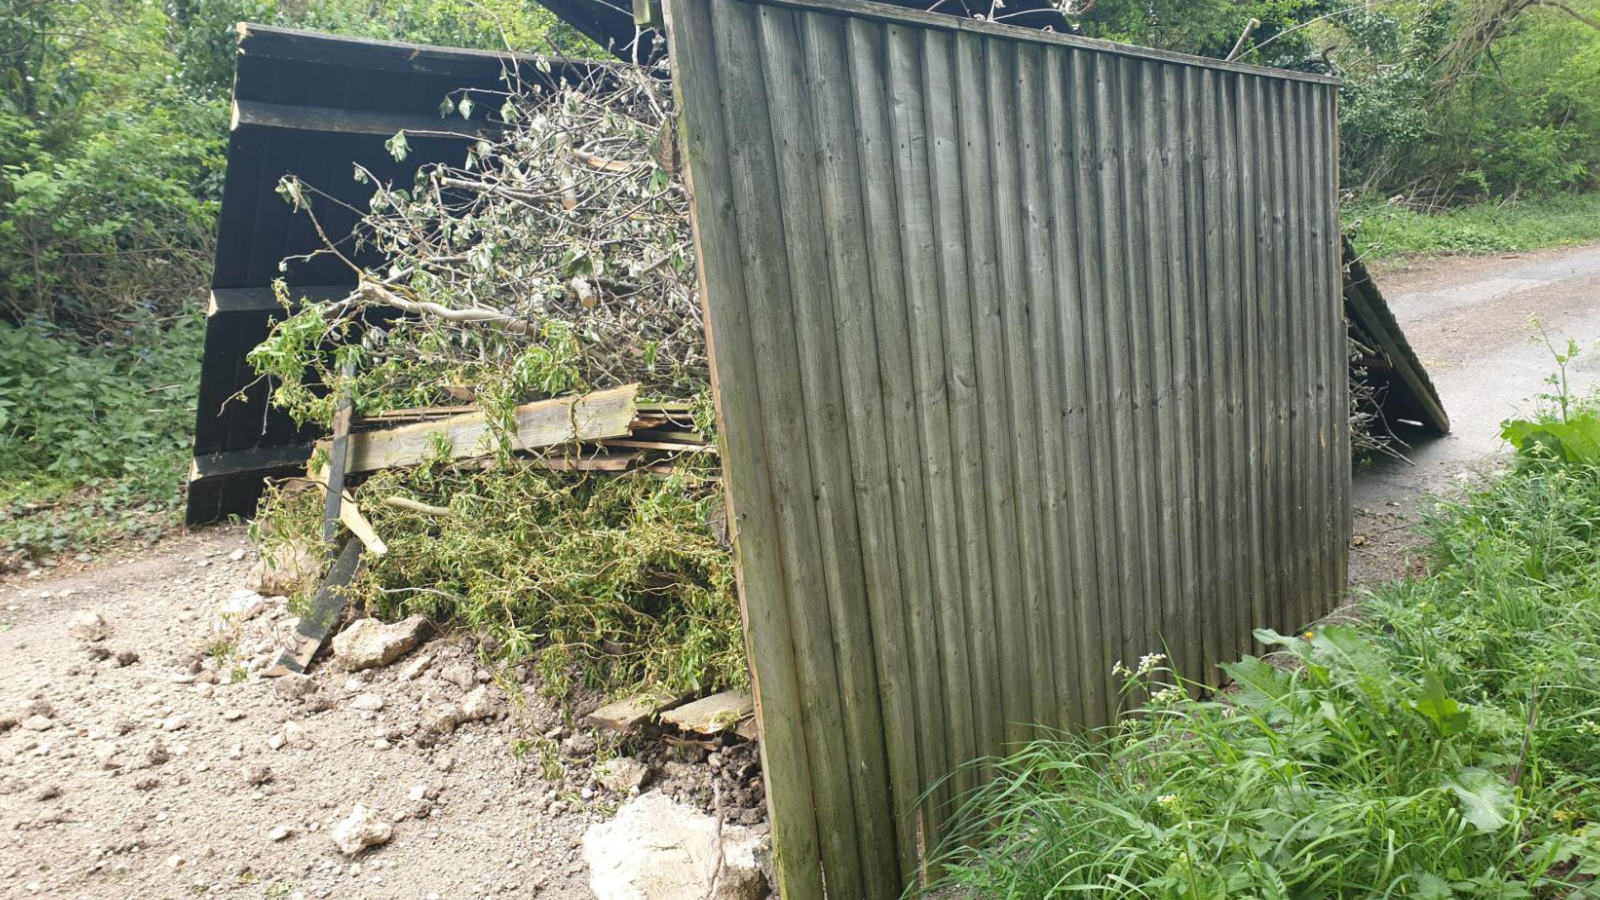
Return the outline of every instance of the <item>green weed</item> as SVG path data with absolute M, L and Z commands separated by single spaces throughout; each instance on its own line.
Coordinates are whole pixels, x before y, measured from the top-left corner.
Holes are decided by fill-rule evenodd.
M 119 539 L 154 540 L 175 526 L 185 460 L 190 449 L 202 323 L 197 314 L 166 324 L 138 321 L 107 344 L 85 347 L 77 338 L 36 322 L 20 327 L 0 324 L 0 563 L 49 558 L 62 553 L 79 553 Z
M 998 778 L 968 798 L 943 854 L 944 882 L 974 895 L 1026 898 L 1075 895 L 1174 898 L 1495 898 L 1600 896 L 1593 879 L 1600 871 L 1600 709 L 1600 562 L 1600 469 L 1527 457 L 1508 474 L 1471 494 L 1430 508 L 1426 523 L 1431 563 L 1429 575 L 1388 585 L 1362 600 L 1360 626 L 1331 626 L 1303 636 L 1257 635 L 1280 652 L 1275 664 L 1251 657 L 1228 667 L 1237 688 L 1218 699 L 1192 700 L 1158 668 L 1133 674 L 1129 683 L 1154 699 L 1115 727 L 1090 735 L 1051 736 L 991 765 Z
M 1357 251 L 1370 260 L 1409 255 L 1449 253 L 1489 253 L 1528 250 L 1600 240 L 1600 193 L 1566 194 L 1513 202 L 1487 202 L 1436 213 L 1421 213 L 1373 199 L 1361 199 L 1346 205 L 1342 214 L 1347 226 L 1357 226 L 1354 237 Z
M 373 559 L 349 590 L 352 602 L 387 619 L 420 614 L 482 634 L 489 661 L 534 665 L 548 694 L 562 696 L 579 684 L 611 693 L 650 683 L 693 693 L 748 683 L 730 556 L 705 523 L 707 507 L 719 495 L 714 483 L 689 470 L 665 479 L 644 473 L 590 476 L 547 471 L 530 461 L 512 459 L 486 469 L 453 467 L 442 462 L 377 473 L 356 492 L 358 501 L 390 548 L 387 555 Z M 278 539 L 308 538 L 321 523 L 321 499 L 309 494 L 268 496 L 259 530 Z M 388 496 L 401 496 L 450 510 L 441 516 L 381 504 Z

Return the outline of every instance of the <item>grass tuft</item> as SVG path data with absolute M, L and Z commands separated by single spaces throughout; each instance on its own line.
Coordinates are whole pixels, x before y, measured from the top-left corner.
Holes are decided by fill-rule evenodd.
M 1128 686 L 1155 699 L 1115 727 L 1087 736 L 1054 736 L 987 763 L 999 777 L 967 798 L 944 854 L 944 886 L 972 896 L 1023 898 L 1070 896 L 1182 898 L 1507 898 L 1600 897 L 1600 672 L 1593 663 L 1600 649 L 1600 470 L 1529 457 L 1492 485 L 1432 509 L 1426 523 L 1432 566 L 1428 576 L 1387 585 L 1364 600 L 1357 626 L 1331 626 L 1303 636 L 1258 635 L 1279 649 L 1278 665 L 1250 657 L 1228 668 L 1238 687 L 1219 699 L 1193 700 L 1160 668 L 1131 674 Z
M 707 509 L 721 497 L 715 483 L 688 469 L 665 479 L 645 473 L 588 475 L 548 471 L 514 458 L 487 469 L 456 468 L 443 462 L 376 473 L 355 494 L 389 549 L 387 556 L 372 558 L 350 591 L 353 602 L 387 619 L 420 614 L 480 633 L 493 656 L 509 664 L 533 662 L 548 693 L 560 697 L 579 685 L 611 693 L 658 684 L 675 691 L 701 692 L 748 685 L 731 557 L 707 525 Z M 259 528 L 275 540 L 314 537 L 322 516 L 321 495 L 275 493 L 267 499 Z M 450 509 L 442 516 L 382 505 L 392 495 Z
M 1475 254 L 1530 250 L 1600 240 L 1600 193 L 1558 195 L 1515 202 L 1477 204 L 1436 213 L 1418 212 L 1375 199 L 1362 199 L 1346 204 L 1341 213 L 1347 227 L 1357 227 L 1354 237 L 1357 251 L 1370 260 L 1426 254 Z

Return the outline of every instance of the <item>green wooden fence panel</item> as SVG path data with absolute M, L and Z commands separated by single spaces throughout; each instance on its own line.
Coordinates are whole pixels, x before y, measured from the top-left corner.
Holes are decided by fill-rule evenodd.
M 1219 664 L 1254 650 L 1252 628 L 1298 629 L 1333 608 L 1345 588 L 1348 501 L 1348 408 L 1336 201 L 1336 81 L 846 0 L 667 0 L 669 45 L 678 88 L 729 495 L 781 887 L 790 900 L 894 897 L 920 875 L 956 800 L 982 773 L 962 765 L 1053 728 L 1106 724 L 1122 702 L 1114 666 L 1162 651 L 1185 678 L 1215 685 Z

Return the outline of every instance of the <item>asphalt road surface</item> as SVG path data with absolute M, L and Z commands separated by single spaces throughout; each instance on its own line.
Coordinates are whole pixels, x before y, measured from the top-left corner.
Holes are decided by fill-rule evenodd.
M 1413 439 L 1405 460 L 1384 459 L 1357 469 L 1354 489 L 1356 552 L 1352 554 L 1352 581 L 1365 582 L 1401 574 L 1405 567 L 1405 550 L 1416 542 L 1408 533 L 1419 500 L 1429 494 L 1450 490 L 1457 481 L 1494 468 L 1506 449 L 1499 435 L 1501 421 L 1534 411 L 1540 394 L 1552 390 L 1543 380 L 1557 370 L 1556 362 L 1532 323 L 1537 320 L 1556 347 L 1564 349 L 1569 336 L 1580 344 L 1583 353 L 1567 368 L 1572 389 L 1580 394 L 1600 389 L 1600 243 L 1580 247 L 1478 258 L 1433 259 L 1411 265 L 1379 267 L 1373 276 L 1439 390 L 1452 424 L 1452 433 L 1444 438 Z

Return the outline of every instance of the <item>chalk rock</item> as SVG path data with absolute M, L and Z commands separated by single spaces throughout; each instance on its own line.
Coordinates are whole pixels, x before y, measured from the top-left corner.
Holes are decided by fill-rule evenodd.
M 460 706 L 462 723 L 495 717 L 500 711 L 500 704 L 498 698 L 493 692 L 491 687 L 487 685 L 482 685 L 469 692 L 463 699 Z
M 22 727 L 28 730 L 41 732 L 48 730 L 54 726 L 54 721 L 46 716 L 40 715 L 34 715 L 24 719 L 21 723 Z
M 433 655 L 423 654 L 412 660 L 400 673 L 400 681 L 414 681 L 427 671 L 433 662 Z
M 469 690 L 476 684 L 473 667 L 463 664 L 457 664 L 443 669 L 436 674 L 442 680 L 455 685 L 463 691 Z
M 629 757 L 622 757 L 609 760 L 600 764 L 595 767 L 595 777 L 601 786 L 617 794 L 628 795 L 633 789 L 642 787 L 649 775 L 649 768 L 643 763 Z
M 389 664 L 415 647 L 420 641 L 428 620 L 421 616 L 413 616 L 400 622 L 386 625 L 373 618 L 358 619 L 333 638 L 333 651 L 335 660 L 346 669 L 356 670 Z
M 363 693 L 356 696 L 351 704 L 354 709 L 362 711 L 374 712 L 381 711 L 385 705 L 384 699 L 379 695 L 372 693 Z
M 612 820 L 589 827 L 583 838 L 583 856 L 590 869 L 590 887 L 598 900 L 755 900 L 767 889 L 757 856 L 764 851 L 764 840 L 743 826 L 724 827 L 721 837 L 722 865 L 720 874 L 716 874 L 719 835 L 716 819 L 658 793 L 649 793 L 625 803 Z
M 325 553 L 309 542 L 301 540 L 288 542 L 263 549 L 261 555 L 246 577 L 246 587 L 262 595 L 285 596 L 314 589 L 321 578 L 326 560 Z
M 91 642 L 97 642 L 109 637 L 111 630 L 109 625 L 105 619 L 99 612 L 90 610 L 80 610 L 74 614 L 68 629 L 69 636 L 80 641 Z
M 218 604 L 217 613 L 219 624 L 230 622 L 242 622 L 257 616 L 266 607 L 266 600 L 260 593 L 249 589 L 239 589 Z
M 356 804 L 349 816 L 329 829 L 329 835 L 341 852 L 348 856 L 353 856 L 370 847 L 386 843 L 392 836 L 392 825 L 379 819 L 374 813 L 361 804 Z
M 281 698 L 287 700 L 303 700 L 308 696 L 318 690 L 318 684 L 311 676 L 298 673 L 288 673 L 276 679 L 274 685 L 274 692 Z

